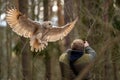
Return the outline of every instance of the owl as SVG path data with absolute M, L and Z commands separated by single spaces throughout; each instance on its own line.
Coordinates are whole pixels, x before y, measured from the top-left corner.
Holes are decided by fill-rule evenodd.
M 26 38 L 29 38 L 30 40 L 31 51 L 35 51 L 37 52 L 43 50 L 48 44 L 48 42 L 54 42 L 64 38 L 73 28 L 78 19 L 77 18 L 73 21 L 67 24 L 60 27 L 53 27 L 52 22 L 50 21 L 44 21 L 43 23 L 39 23 L 32 20 L 25 15 L 15 8 L 11 8 L 13 9 L 8 9 L 6 13 L 6 20 L 7 22 L 15 33 L 17 33 L 17 34 Z

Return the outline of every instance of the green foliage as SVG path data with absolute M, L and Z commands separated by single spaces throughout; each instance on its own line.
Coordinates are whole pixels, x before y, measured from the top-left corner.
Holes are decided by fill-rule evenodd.
M 38 56 L 46 56 L 46 59 L 49 59 L 50 58 L 49 54 L 54 54 L 52 53 L 61 54 L 62 53 L 60 49 L 60 47 L 58 43 L 57 42 L 55 43 L 49 43 L 47 47 L 43 50 L 40 52 L 31 52 L 33 53 L 33 57 Z
M 76 17 L 77 15 L 79 18 L 79 19 L 73 31 L 73 32 L 70 33 L 70 41 L 75 39 L 76 38 L 81 38 L 85 40 L 87 39 L 90 44 L 90 46 L 94 48 L 97 53 L 98 57 L 96 58 L 98 59 L 94 66 L 93 68 L 92 66 L 92 71 L 93 77 L 92 75 L 93 80 L 103 80 L 105 76 L 104 76 L 106 68 L 105 65 L 109 66 L 107 69 L 108 71 L 106 72 L 114 72 L 114 68 L 110 66 L 114 66 L 113 65 L 113 63 L 119 64 L 120 60 L 120 43 L 119 45 L 120 37 L 119 38 L 120 30 L 120 12 L 116 10 L 115 9 L 113 6 L 114 1 L 110 0 L 107 2 L 107 0 L 76 0 L 76 2 L 74 6 L 72 5 L 73 8 L 75 12 L 71 12 L 71 4 L 69 4 L 69 0 L 67 2 L 68 8 L 66 12 L 67 12 L 68 20 L 72 18 L 71 16 L 72 14 Z M 58 64 L 57 60 L 59 59 L 59 55 L 63 53 L 65 51 L 61 51 L 61 46 L 64 46 L 65 43 L 59 44 L 59 42 L 55 42 L 53 43 L 49 43 L 49 44 L 45 49 L 40 52 L 32 52 L 32 58 L 29 59 L 34 61 L 33 62 L 32 66 L 36 74 L 33 73 L 33 77 L 34 75 L 38 76 L 38 73 L 36 73 L 37 71 L 42 73 L 41 70 L 38 69 L 42 67 L 43 63 L 45 68 L 45 65 L 48 66 L 46 63 L 54 63 L 49 61 L 53 58 L 54 61 L 55 59 Z M 57 13 L 51 13 L 53 12 L 48 10 L 52 10 L 53 1 L 58 1 L 56 0 L 27 0 L 31 2 L 30 3 L 28 8 L 29 16 L 30 16 L 35 20 L 40 20 L 42 14 L 43 15 L 44 15 L 44 19 L 48 20 L 50 18 L 55 14 L 55 16 L 58 16 Z M 6 42 L 1 45 L 1 47 L 9 44 L 7 39 L 6 36 L 9 36 L 11 43 L 12 47 L 14 45 L 16 46 L 11 50 L 9 51 L 14 51 L 17 55 L 17 56 L 12 54 L 12 57 L 8 58 L 9 57 L 0 56 L 5 58 L 3 59 L 6 60 L 6 64 L 8 64 L 7 60 L 8 61 L 12 61 L 10 62 L 18 64 L 17 67 L 23 65 L 21 64 L 20 53 L 26 49 L 25 46 L 28 45 L 30 48 L 29 44 L 29 40 L 27 38 L 26 42 L 25 41 L 23 46 L 21 39 L 18 40 L 16 44 L 16 36 L 12 35 L 7 35 L 12 31 L 7 31 L 7 28 L 5 32 L 5 29 L 3 32 L 4 35 L 1 34 L 1 38 L 5 38 L 1 40 L 4 42 Z M 3 0 L 1 0 L 0 3 L 0 13 L 4 12 L 2 11 L 6 4 L 7 3 Z M 115 3 L 118 8 L 120 8 L 120 0 L 116 0 L 116 2 Z M 5 51 L 9 49 L 2 49 L 7 53 L 3 55 L 7 56 L 8 55 L 7 51 Z M 114 74 L 110 74 L 113 76 L 109 77 L 112 79 L 106 79 L 108 80 L 112 80 L 114 76 Z M 105 62 L 106 57 L 105 56 L 106 54 L 108 58 L 108 62 Z M 107 16 L 107 20 L 106 21 L 104 20 L 105 16 Z M 10 69 L 15 69 L 16 67 L 14 67 L 8 66 L 12 68 Z M 119 73 L 120 70 L 119 69 L 115 72 L 118 73 Z M 17 74 L 17 70 L 15 70 L 11 73 L 12 74 L 16 71 Z M 46 9 L 42 10 L 43 7 L 46 7 Z M 21 68 L 18 68 L 20 69 L 19 73 L 20 71 L 22 74 Z M 56 63 L 53 67 L 55 68 L 56 67 Z M 117 65 L 118 68 L 120 68 L 120 65 Z M 44 10 L 47 14 L 43 14 L 44 12 Z M 40 63 L 41 60 L 42 64 L 38 64 Z M 51 1 L 49 4 L 47 3 L 50 1 Z M 17 59 L 19 63 L 16 62 Z M 12 39 L 14 36 L 14 40 Z M 36 67 L 36 63 L 38 67 Z M 18 76 L 20 73 L 16 75 Z M 55 73 L 51 73 L 52 75 Z M 74 3 L 75 0 L 73 0 Z M 28 52 L 30 50 L 29 48 Z M 14 4 L 9 4 L 12 5 Z M 7 47 L 2 47 L 5 48 Z M 2 66 L 1 64 L 0 67 Z M 7 75 L 6 73 L 5 76 Z M 56 80 L 58 79 L 53 79 Z
M 14 50 L 16 54 L 20 54 L 21 48 L 22 46 L 20 40 L 19 40 L 13 49 L 13 52 Z
M 116 1 L 116 5 L 120 8 L 120 0 L 114 0 Z
M 114 15 L 113 22 L 113 27 L 119 30 L 120 30 L 120 15 L 116 15 L 115 17 Z
M 117 53 L 120 53 L 119 48 L 120 50 L 120 46 L 117 45 L 113 47 L 112 50 L 113 50 L 112 53 L 112 60 L 114 64 L 117 60 L 118 63 L 120 60 L 120 54 Z

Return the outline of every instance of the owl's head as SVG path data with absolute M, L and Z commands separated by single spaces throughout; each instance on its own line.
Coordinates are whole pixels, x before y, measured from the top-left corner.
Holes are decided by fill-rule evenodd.
M 42 25 L 45 29 L 52 28 L 52 22 L 50 21 L 44 21 L 42 24 Z

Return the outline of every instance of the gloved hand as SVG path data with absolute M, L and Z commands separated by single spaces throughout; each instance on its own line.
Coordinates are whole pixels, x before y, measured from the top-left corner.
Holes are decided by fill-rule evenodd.
M 89 45 L 90 44 L 86 41 L 85 40 L 84 47 L 88 47 Z

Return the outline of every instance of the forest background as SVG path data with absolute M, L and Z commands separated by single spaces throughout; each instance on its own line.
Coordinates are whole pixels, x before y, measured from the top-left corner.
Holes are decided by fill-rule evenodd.
M 94 63 L 86 68 L 86 71 L 91 70 L 92 78 L 92 80 L 120 80 L 120 26 L 120 0 L 0 0 L 0 80 L 61 80 L 61 74 L 59 64 L 59 56 L 69 48 L 70 48 L 70 44 L 74 39 L 79 38 L 86 40 L 90 43 L 90 46 L 94 48 L 97 53 L 97 57 Z M 14 33 L 7 24 L 5 19 L 6 13 L 7 8 L 11 8 L 9 7 L 14 6 L 16 7 L 23 13 L 29 17 L 33 20 L 41 22 L 48 20 L 52 21 L 54 26 L 61 26 L 66 24 L 72 21 L 77 17 L 79 17 L 79 19 L 76 24 L 74 28 L 67 37 L 62 40 L 53 43 L 49 43 L 49 47 L 48 45 L 47 48 L 40 52 L 36 53 L 37 52 L 32 52 L 30 51 L 29 40 L 19 36 Z M 80 80 L 80 75 L 76 79 Z

